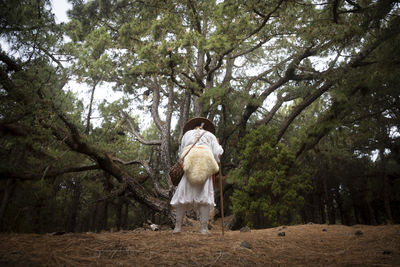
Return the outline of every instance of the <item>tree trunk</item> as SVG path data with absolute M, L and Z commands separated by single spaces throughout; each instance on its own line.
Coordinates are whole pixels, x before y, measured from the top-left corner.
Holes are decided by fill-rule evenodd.
M 193 98 L 194 113 L 194 117 L 198 117 L 201 116 L 202 109 L 201 107 L 200 98 L 198 96 L 194 95 Z
M 333 203 L 333 199 L 332 194 L 329 189 L 327 183 L 327 179 L 325 176 L 323 179 L 323 183 L 326 203 L 328 215 L 328 220 L 329 224 L 335 224 L 336 218 L 335 213 L 335 209 Z
M 109 203 L 106 199 L 103 203 L 103 210 L 102 215 L 101 226 L 99 230 L 101 231 L 102 230 L 107 230 L 108 228 L 108 209 Z
M 95 206 L 96 207 L 92 208 L 92 211 L 90 215 L 90 225 L 89 227 L 90 231 L 96 231 L 97 222 L 98 210 L 99 206 L 99 202 L 96 202 Z
M 166 124 L 165 124 L 162 129 L 162 142 L 160 147 L 161 153 L 161 157 L 162 169 L 164 174 L 168 174 L 169 170 L 171 166 L 170 151 L 169 152 L 170 142 L 170 126 Z M 172 185 L 172 181 L 170 179 L 166 181 Z
M 33 231 L 36 233 L 41 233 L 41 210 L 43 206 L 42 200 L 40 199 L 39 198 L 38 202 L 33 208 L 34 215 L 33 216 Z
M 371 203 L 367 200 L 366 200 L 369 216 L 369 224 L 373 225 L 377 225 L 374 209 L 372 208 Z
M 303 208 L 300 212 L 300 214 L 302 219 L 302 223 L 305 224 L 308 222 L 309 222 L 309 218 L 307 214 L 307 212 L 305 208 Z
M 16 180 L 12 179 L 8 179 L 5 186 L 3 198 L 0 209 L 0 231 L 3 231 L 3 224 L 4 216 L 10 200 L 13 194 L 14 190 L 16 186 Z
M 313 216 L 314 220 L 313 222 L 317 223 L 322 224 L 326 223 L 326 219 L 325 204 L 323 200 L 324 191 L 323 186 L 322 184 L 321 186 L 321 179 L 318 179 L 319 173 L 316 173 L 313 177 L 312 181 L 313 181 L 314 190 L 313 195 L 313 199 L 314 211 Z
M 392 213 L 390 205 L 390 188 L 388 176 L 385 172 L 384 174 L 383 181 L 384 184 L 383 189 L 385 211 L 386 219 L 386 223 L 388 224 L 392 224 L 393 220 Z
M 122 208 L 124 203 L 123 202 L 122 198 L 119 198 L 117 203 L 116 212 L 116 225 L 115 225 L 117 230 L 119 231 L 121 230 L 122 222 Z
M 182 140 L 181 139 L 183 135 L 183 128 L 185 124 L 189 118 L 190 105 L 191 101 L 191 97 L 190 92 L 185 92 L 184 99 L 184 104 L 182 105 L 180 109 L 179 126 L 180 130 L 179 132 L 179 136 L 178 140 Z
M 89 210 L 84 217 L 83 215 L 82 218 L 81 216 L 79 231 L 82 232 L 86 232 L 90 231 L 90 224 L 91 214 Z
M 125 205 L 122 219 L 122 227 L 123 229 L 127 229 L 128 223 L 129 207 L 129 202 L 127 201 L 125 201 Z
M 339 213 L 341 222 L 341 224 L 345 225 L 345 219 L 343 205 L 343 201 L 340 193 L 338 188 L 336 188 L 335 196 L 335 200 L 338 206 Z
M 80 181 L 76 181 L 73 185 L 73 196 L 70 205 L 68 217 L 67 221 L 66 230 L 68 232 L 75 232 L 76 230 L 76 226 L 78 214 L 78 211 L 80 207 L 80 200 L 82 189 L 82 187 Z
M 354 198 L 353 196 L 353 206 L 354 214 L 355 222 L 356 224 L 360 224 L 359 212 L 358 207 L 356 203 L 357 203 L 355 199 Z
M 321 224 L 325 224 L 326 222 L 326 216 L 325 203 L 324 203 L 322 195 L 321 197 L 320 195 L 318 200 L 319 202 L 319 208 L 320 222 Z
M 92 111 L 92 109 L 94 97 L 95 88 L 96 88 L 98 82 L 96 81 L 95 80 L 92 88 L 91 95 L 91 96 L 90 100 L 88 113 L 87 118 L 86 128 L 85 133 L 88 134 L 89 134 L 90 128 L 90 123 Z
M 304 208 L 306 213 L 308 212 L 309 213 L 308 220 L 303 223 L 311 222 L 316 223 L 317 213 L 316 211 L 317 209 L 315 201 L 315 193 L 313 192 L 306 198 L 308 198 L 307 200 L 309 208 L 307 208 L 307 203 Z
M 384 154 L 385 147 L 381 147 L 379 150 L 381 165 L 383 188 L 383 196 L 385 212 L 386 222 L 388 224 L 392 224 L 393 221 L 391 208 L 390 205 L 390 186 L 388 176 L 386 172 L 386 158 Z

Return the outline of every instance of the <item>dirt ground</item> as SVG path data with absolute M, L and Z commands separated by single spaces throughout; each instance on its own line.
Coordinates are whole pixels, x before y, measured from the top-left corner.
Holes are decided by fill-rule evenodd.
M 68 233 L 61 235 L 43 234 L 0 234 L 0 266 L 400 266 L 400 225 L 369 226 L 361 225 L 352 226 L 311 224 L 281 227 L 246 232 L 226 230 L 223 237 L 217 221 L 208 236 L 204 236 L 198 233 L 198 225 L 186 226 L 181 234 L 172 234 L 172 230 L 168 229 L 157 231 L 146 230 L 94 233 Z

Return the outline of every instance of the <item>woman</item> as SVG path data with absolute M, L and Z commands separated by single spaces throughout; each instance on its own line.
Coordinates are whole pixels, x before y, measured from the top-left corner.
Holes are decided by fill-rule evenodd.
M 204 178 L 205 182 L 199 183 L 193 181 L 191 169 L 184 168 L 185 172 L 170 203 L 175 208 L 176 214 L 176 223 L 173 233 L 177 233 L 181 232 L 182 221 L 186 211 L 193 206 L 200 218 L 200 232 L 203 234 L 209 234 L 208 227 L 209 214 L 210 210 L 214 208 L 215 204 L 214 199 L 214 192 L 212 174 Z M 198 147 L 212 152 L 212 160 L 219 163 L 219 157 L 223 154 L 223 149 L 219 144 L 215 136 L 215 127 L 211 121 L 205 118 L 199 117 L 188 120 L 183 129 L 183 135 L 179 153 L 181 157 L 184 150 L 189 148 L 198 140 L 194 147 Z M 195 169 L 200 166 L 208 168 L 209 173 L 214 171 L 214 166 L 207 161 L 203 161 L 202 165 L 200 161 L 192 162 L 188 162 L 190 159 L 189 153 L 195 154 L 192 149 L 185 158 L 184 164 L 188 165 L 191 168 Z M 204 172 L 196 171 L 194 175 Z M 205 152 L 204 157 L 207 155 Z M 206 165 L 204 162 L 208 162 Z

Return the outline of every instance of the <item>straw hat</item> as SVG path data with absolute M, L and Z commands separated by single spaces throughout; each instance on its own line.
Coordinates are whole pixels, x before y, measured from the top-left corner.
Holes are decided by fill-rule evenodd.
M 215 127 L 213 123 L 209 120 L 203 117 L 196 117 L 191 119 L 186 122 L 183 128 L 183 134 L 184 134 L 188 131 L 195 128 L 196 126 L 200 126 L 202 122 L 203 124 L 204 122 L 203 129 L 204 129 L 214 134 L 215 134 Z

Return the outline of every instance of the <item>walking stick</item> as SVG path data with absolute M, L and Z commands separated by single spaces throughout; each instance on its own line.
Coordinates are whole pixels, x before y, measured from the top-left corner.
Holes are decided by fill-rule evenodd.
M 219 178 L 220 196 L 220 202 L 221 216 L 222 232 L 223 237 L 224 235 L 224 211 L 223 196 L 222 179 L 221 169 L 221 165 L 219 162 Z

